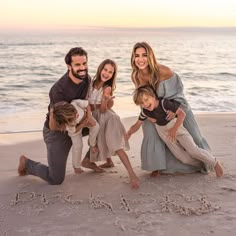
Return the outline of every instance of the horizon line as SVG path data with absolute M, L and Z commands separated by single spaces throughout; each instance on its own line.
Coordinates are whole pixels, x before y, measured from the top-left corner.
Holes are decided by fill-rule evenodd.
M 236 30 L 236 26 L 170 26 L 146 27 L 116 26 L 75 26 L 67 27 L 69 26 L 65 27 L 47 27 L 27 28 L 9 28 L 1 29 L 0 32 L 18 33 L 21 32 L 43 32 L 43 31 L 47 32 L 51 30 L 55 32 L 56 31 L 60 31 L 79 30 L 83 31 L 96 30 L 111 30 L 115 31 L 115 30 L 119 31 L 122 30 L 126 31 L 130 30 L 131 31 L 140 30 L 144 31 L 163 30 L 211 30 Z

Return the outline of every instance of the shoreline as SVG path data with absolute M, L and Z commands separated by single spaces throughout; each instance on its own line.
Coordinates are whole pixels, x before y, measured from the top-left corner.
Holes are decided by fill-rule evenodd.
M 40 112 L 22 112 L 17 115 L 18 116 L 11 114 L 5 114 L 0 116 L 0 135 L 8 134 L 29 133 L 38 132 L 42 132 L 42 128 L 45 120 L 46 115 L 45 111 L 44 113 Z M 122 112 L 120 109 L 114 108 L 115 112 L 119 115 L 121 119 L 126 119 L 136 117 L 138 117 L 139 112 L 139 108 L 134 111 L 131 111 L 129 114 L 125 112 Z M 198 112 L 193 112 L 195 116 L 208 115 L 236 115 L 236 111 L 234 112 L 221 112 L 207 111 L 209 112 L 203 111 L 196 111 Z M 136 112 L 137 115 L 133 114 Z M 27 130 L 27 127 L 31 127 L 29 128 Z M 23 128 L 19 128 L 19 126 L 21 127 Z
M 6 145 L 12 145 L 21 143 L 26 142 L 38 140 L 43 140 L 42 131 L 42 127 L 41 129 L 35 130 L 20 130 L 16 131 L 0 132 L 0 147 Z M 204 127 L 202 127 L 201 123 L 207 123 L 206 122 L 202 122 L 206 119 L 213 119 L 217 118 L 217 120 L 223 117 L 231 118 L 231 117 L 236 119 L 236 112 L 196 112 L 195 114 L 194 112 L 197 121 L 200 122 L 199 127 L 200 125 L 200 131 L 201 129 L 204 134 Z M 132 120 L 133 122 L 138 118 L 138 114 L 137 116 L 133 115 L 134 116 L 125 117 L 121 117 L 122 122 L 127 125 L 127 123 L 131 125 L 130 121 Z M 42 119 L 41 126 L 43 126 L 44 122 Z M 1 123 L 1 117 L 0 119 L 0 125 Z M 11 120 L 15 120 L 17 118 L 15 118 Z M 37 120 L 37 123 L 39 123 L 39 120 Z M 36 116 L 38 115 L 34 116 L 32 117 L 38 117 Z
M 42 139 L 43 141 L 42 133 L 42 129 L 37 129 L 39 130 L 20 130 L 16 131 L 0 132 L 0 146 L 9 145 L 25 142 L 38 140 Z M 211 119 L 216 119 L 220 121 L 221 117 L 225 117 L 228 119 L 234 118 L 234 116 L 236 120 L 236 112 L 195 112 L 194 114 L 196 119 L 199 124 L 200 130 L 205 134 L 204 129 L 207 128 L 205 119 L 206 120 Z M 127 124 L 130 124 L 131 119 L 134 123 L 138 117 L 138 114 L 137 116 L 133 115 L 133 116 L 124 117 L 120 117 L 123 123 L 128 129 Z M 42 128 L 45 120 L 42 120 L 41 124 Z M 1 117 L 0 119 L 0 125 L 1 123 Z M 37 123 L 39 123 L 39 120 L 37 120 Z M 37 114 L 36 116 L 33 117 L 37 117 Z M 203 123 L 204 125 L 200 124 Z

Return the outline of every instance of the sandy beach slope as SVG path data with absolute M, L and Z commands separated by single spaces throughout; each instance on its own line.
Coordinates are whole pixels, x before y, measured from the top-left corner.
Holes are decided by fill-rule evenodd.
M 102 236 L 111 235 L 159 235 L 173 235 L 177 236 L 200 235 L 235 235 L 236 229 L 236 162 L 235 158 L 236 136 L 236 114 L 219 113 L 215 114 L 200 114 L 196 116 L 203 134 L 207 139 L 215 156 L 224 163 L 225 173 L 224 178 L 216 178 L 215 173 L 205 174 L 198 173 L 186 175 L 163 175 L 154 179 L 149 176 L 149 172 L 140 169 L 140 151 L 142 136 L 141 130 L 132 137 L 130 141 L 131 149 L 128 153 L 132 164 L 141 181 L 141 187 L 137 190 L 131 190 L 129 185 L 126 171 L 117 157 L 113 157 L 115 167 L 107 170 L 106 173 L 98 174 L 88 170 L 79 176 L 73 173 L 71 157 L 69 155 L 65 182 L 59 186 L 51 186 L 38 178 L 32 176 L 18 177 L 16 171 L 20 154 L 23 154 L 35 160 L 46 163 L 46 151 L 41 132 L 8 134 L 0 134 L 0 235 L 10 236 L 43 235 L 57 236 L 92 235 Z M 126 129 L 132 124 L 136 118 L 132 117 L 123 119 Z M 84 154 L 87 149 L 87 139 L 84 137 Z

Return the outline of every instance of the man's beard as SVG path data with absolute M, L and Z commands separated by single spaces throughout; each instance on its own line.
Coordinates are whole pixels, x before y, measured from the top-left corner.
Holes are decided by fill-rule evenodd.
M 72 71 L 71 71 L 73 76 L 78 79 L 83 80 L 87 78 L 88 76 L 88 69 L 75 71 L 72 67 Z M 79 72 L 82 72 L 80 71 L 85 71 L 86 72 L 85 75 L 81 76 L 80 77 Z

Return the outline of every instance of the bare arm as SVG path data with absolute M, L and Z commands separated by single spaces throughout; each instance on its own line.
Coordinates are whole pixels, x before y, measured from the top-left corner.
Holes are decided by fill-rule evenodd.
M 95 119 L 93 118 L 90 105 L 88 105 L 86 109 L 87 117 L 86 116 L 87 121 L 91 126 L 95 126 L 96 124 Z
M 78 124 L 76 128 L 76 132 L 75 130 L 76 133 L 80 131 L 82 128 L 86 127 L 86 121 L 84 120 Z
M 112 108 L 114 104 L 114 100 L 112 100 L 116 97 L 115 96 L 111 97 L 109 100 L 108 98 L 107 107 L 108 109 Z
M 129 139 L 133 133 L 137 132 L 141 126 L 142 125 L 142 121 L 141 120 L 137 120 L 135 124 L 131 126 L 127 133 L 126 137 L 128 138 L 126 139 Z
M 113 101 L 111 100 L 115 97 L 111 96 L 111 87 L 106 87 L 105 89 L 104 87 L 102 99 L 100 107 L 100 111 L 103 113 L 104 112 L 108 109 L 113 106 Z
M 49 129 L 52 131 L 60 131 L 62 130 L 58 128 L 55 122 L 53 115 L 53 108 L 50 108 L 49 115 Z
M 160 70 L 160 81 L 162 81 L 170 79 L 173 75 L 174 74 L 172 70 L 168 67 L 164 65 L 161 65 L 161 63 L 159 68 Z M 169 110 L 167 112 L 166 120 L 170 121 L 171 120 L 175 118 L 176 114 L 173 112 Z
M 169 110 L 165 113 L 168 114 L 166 116 L 166 120 L 170 121 L 171 120 L 175 118 L 176 117 L 176 113 L 173 112 Z
M 173 71 L 168 67 L 164 65 L 160 64 L 159 66 L 160 80 L 160 81 L 167 80 L 173 76 Z
M 172 128 L 168 130 L 168 136 L 170 137 L 171 141 L 175 141 L 176 139 L 176 133 L 179 127 L 182 125 L 186 115 L 184 111 L 179 107 L 176 112 L 177 118 L 176 122 Z

